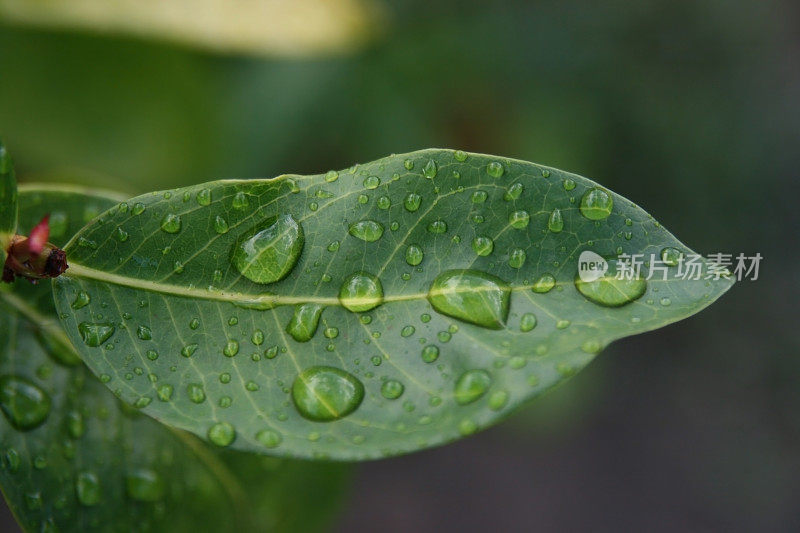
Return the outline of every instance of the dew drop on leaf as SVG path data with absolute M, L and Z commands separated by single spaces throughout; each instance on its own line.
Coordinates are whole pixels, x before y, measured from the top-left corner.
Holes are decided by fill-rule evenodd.
M 269 429 L 265 429 L 260 431 L 255 435 L 256 439 L 259 443 L 265 447 L 270 449 L 275 448 L 281 444 L 282 440 L 281 435 L 277 432 L 273 430 Z
M 376 241 L 382 237 L 384 231 L 384 227 L 381 223 L 371 220 L 363 220 L 350 225 L 349 230 L 350 234 L 355 237 L 366 242 L 372 242 Z
M 421 195 L 414 193 L 409 193 L 404 200 L 404 206 L 406 210 L 410 212 L 414 212 L 418 210 L 420 206 L 421 202 Z
M 172 234 L 178 233 L 181 228 L 181 217 L 175 214 L 169 213 L 164 216 L 161 222 L 161 229 L 166 232 Z
M 510 295 L 511 291 L 507 283 L 500 279 L 489 274 L 473 270 L 451 270 L 440 274 L 433 282 L 428 294 L 428 300 L 436 311 L 469 323 L 492 329 L 502 329 L 508 316 Z
M 84 506 L 93 506 L 99 503 L 101 498 L 101 489 L 98 477 L 93 472 L 81 472 L 76 476 L 75 485 L 76 493 L 78 501 Z
M 411 245 L 406 249 L 405 259 L 408 264 L 412 266 L 417 266 L 422 262 L 424 255 L 423 250 L 419 246 L 415 245 Z
M 71 308 L 77 310 L 83 308 L 91 302 L 91 298 L 89 294 L 81 290 L 76 296 L 75 300 L 71 303 Z
M 218 446 L 223 447 L 229 446 L 235 440 L 236 436 L 235 428 L 230 423 L 224 422 L 219 422 L 210 427 L 207 433 L 208 440 L 212 443 Z
M 500 178 L 504 173 L 504 167 L 500 162 L 494 161 L 487 164 L 486 171 L 488 175 L 494 178 Z
M 558 233 L 562 231 L 564 224 L 562 215 L 560 210 L 557 208 L 552 211 L 552 212 L 549 218 L 548 223 L 548 229 L 554 233 Z
M 477 400 L 487 392 L 492 383 L 492 379 L 490 375 L 486 370 L 470 370 L 463 373 L 456 382 L 454 389 L 454 396 L 457 403 L 461 405 L 466 405 Z
M 42 389 L 31 381 L 22 377 L 10 375 L 0 376 L 0 408 L 12 426 L 21 430 L 29 430 L 35 428 L 45 421 L 51 410 L 51 401 L 49 395 Z
M 580 210 L 581 214 L 588 219 L 593 220 L 602 220 L 606 218 L 611 214 L 613 206 L 613 200 L 610 194 L 603 189 L 595 187 L 589 190 L 581 197 Z
M 436 162 L 432 159 L 430 159 L 423 168 L 422 173 L 426 178 L 431 179 L 435 178 L 437 174 L 438 170 L 438 166 Z
M 214 228 L 217 234 L 226 234 L 229 230 L 229 226 L 226 220 L 222 216 L 216 215 L 214 222 Z
M 381 389 L 381 393 L 384 398 L 392 400 L 399 398 L 403 393 L 405 388 L 403 384 L 396 380 L 387 380 L 382 384 Z
M 630 303 L 639 298 L 645 293 L 647 284 L 645 280 L 639 277 L 630 279 L 617 279 L 614 274 L 606 274 L 596 280 L 585 282 L 577 275 L 575 279 L 575 285 L 578 291 L 586 298 L 594 303 L 607 307 L 619 307 Z
M 372 309 L 380 305 L 383 301 L 383 290 L 381 282 L 377 277 L 365 272 L 356 272 L 348 277 L 341 286 L 339 294 L 339 299 L 342 305 L 347 309 L 353 312 L 364 312 Z
M 256 283 L 272 283 L 280 280 L 287 276 L 300 258 L 305 239 L 302 227 L 290 214 L 269 218 L 265 226 L 247 234 L 235 245 L 232 257 L 233 264 L 241 274 Z
M 529 224 L 530 216 L 528 212 L 523 210 L 513 211 L 509 216 L 509 225 L 516 229 L 522 229 L 526 228 Z
M 211 190 L 207 188 L 198 191 L 196 196 L 196 200 L 198 204 L 202 206 L 206 206 L 210 205 L 211 201 Z
M 287 326 L 286 331 L 298 342 L 306 342 L 312 339 L 317 330 L 323 306 L 313 303 L 308 303 L 295 306 L 294 313 Z
M 532 313 L 526 313 L 521 316 L 520 321 L 520 330 L 523 332 L 528 332 L 534 329 L 537 324 L 537 320 L 536 316 Z
M 538 293 L 547 293 L 555 287 L 556 282 L 555 278 L 552 274 L 546 273 L 539 277 L 532 287 L 532 291 Z
M 326 366 L 316 366 L 308 369 L 299 374 L 293 383 L 291 393 L 294 404 L 301 415 L 310 420 L 321 422 L 337 420 L 353 412 L 362 402 L 364 395 L 364 386 L 356 377 L 340 369 Z
M 488 237 L 484 236 L 478 236 L 473 239 L 472 243 L 472 247 L 475 253 L 479 256 L 487 256 L 491 254 L 494 248 L 494 243 L 492 239 Z
M 109 323 L 95 323 L 83 322 L 78 325 L 78 329 L 83 341 L 87 346 L 94 347 L 98 347 L 109 339 L 115 333 L 115 326 Z
M 660 254 L 661 260 L 664 264 L 670 266 L 676 266 L 680 263 L 683 258 L 683 253 L 676 248 L 672 247 L 667 247 L 662 249 Z

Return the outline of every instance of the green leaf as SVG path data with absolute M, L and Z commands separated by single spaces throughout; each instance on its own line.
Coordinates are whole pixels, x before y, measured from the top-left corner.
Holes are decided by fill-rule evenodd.
M 63 333 L 55 318 L 51 289 L 45 284 L 33 285 L 22 279 L 0 291 L 0 399 L 0 487 L 23 529 L 30 531 L 268 531 L 305 531 L 323 526 L 337 506 L 346 472 L 340 465 L 319 465 L 213 449 L 189 433 L 170 429 L 120 402 L 84 367 L 63 356 Z M 20 192 L 20 226 L 25 229 L 38 221 L 43 212 L 52 212 L 54 244 L 61 244 L 98 213 L 119 201 L 115 196 L 62 187 L 22 186 Z M 138 375 L 142 370 L 131 366 L 131 374 Z
M 6 249 L 16 231 L 17 221 L 17 189 L 14 170 L 12 161 L 1 139 L 0 142 L 0 269 L 5 262 L 6 256 Z
M 200 2 L 174 0 L 168 4 L 157 0 L 44 0 L 32 3 L 26 0 L 0 0 L 0 17 L 28 25 L 74 28 L 142 36 L 173 41 L 216 51 L 285 56 L 299 56 L 349 51 L 362 45 L 372 36 L 376 20 L 376 7 L 368 0 L 294 0 L 290 2 L 264 2 L 260 0 L 204 0 Z
M 67 246 L 72 268 L 53 287 L 66 331 L 89 366 L 121 397 L 167 423 L 201 435 L 218 437 L 216 427 L 236 430 L 215 441 L 238 449 L 290 456 L 365 459 L 402 453 L 447 442 L 492 424 L 522 402 L 537 395 L 578 371 L 612 340 L 662 326 L 698 312 L 731 287 L 729 279 L 686 281 L 674 277 L 677 267 L 669 267 L 669 280 L 615 282 L 611 272 L 594 284 L 575 284 L 579 254 L 587 250 L 609 258 L 619 253 L 686 254 L 691 252 L 635 204 L 579 176 L 521 161 L 449 150 L 424 150 L 314 176 L 282 176 L 273 180 L 222 181 L 138 197 L 108 211 L 85 229 Z M 150 373 L 176 388 L 170 401 L 160 401 Z M 281 435 L 281 443 L 273 449 L 259 442 L 262 431 Z M 70 307 L 85 292 L 92 302 L 78 310 Z M 147 327 L 147 339 L 136 333 Z

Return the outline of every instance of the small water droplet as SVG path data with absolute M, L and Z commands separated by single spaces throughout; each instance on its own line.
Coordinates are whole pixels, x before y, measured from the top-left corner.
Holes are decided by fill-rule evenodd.
M 260 430 L 256 435 L 256 439 L 259 443 L 265 447 L 270 449 L 278 447 L 281 443 L 283 439 L 279 433 L 273 430 L 269 429 Z
M 75 300 L 71 303 L 71 308 L 77 310 L 83 308 L 91 302 L 91 298 L 89 294 L 81 290 L 76 296 Z
M 537 320 L 536 316 L 532 313 L 526 313 L 521 316 L 520 323 L 520 330 L 523 332 L 528 332 L 534 329 L 537 324 Z
M 376 204 L 379 209 L 386 210 L 390 208 L 391 206 L 391 199 L 387 196 L 382 196 L 377 199 L 377 200 Z
M 26 378 L 10 375 L 0 376 L 0 408 L 12 426 L 21 430 L 31 430 L 44 422 L 50 413 L 51 403 L 49 395 L 37 385 Z
M 152 334 L 150 328 L 141 324 L 137 329 L 137 337 L 141 340 L 152 340 Z
M 210 189 L 205 188 L 199 191 L 196 196 L 196 200 L 198 204 L 202 206 L 206 206 L 210 205 L 212 197 Z
M 372 309 L 380 305 L 383 301 L 383 289 L 380 280 L 374 275 L 364 272 L 356 272 L 348 277 L 341 286 L 339 294 L 339 300 L 345 308 L 353 312 L 364 312 Z
M 293 401 L 299 413 L 304 417 L 311 420 L 321 422 L 337 420 L 346 416 L 358 408 L 364 398 L 364 386 L 356 377 L 340 369 L 326 366 L 315 366 L 307 369 L 298 375 L 293 384 L 291 393 Z
M 484 370 L 470 370 L 463 373 L 456 382 L 454 389 L 454 396 L 457 403 L 461 405 L 467 405 L 479 399 L 487 392 L 491 385 L 492 379 L 489 373 Z
M 207 433 L 208 440 L 215 445 L 222 447 L 226 447 L 233 443 L 236 437 L 235 428 L 230 423 L 224 422 L 219 422 L 210 427 Z
M 523 185 L 518 182 L 511 185 L 508 189 L 504 195 L 504 201 L 513 201 L 519 199 L 524 189 Z
M 181 228 L 181 218 L 179 215 L 168 213 L 163 218 L 161 224 L 161 229 L 166 232 L 172 234 L 178 233 Z
M 423 250 L 419 246 L 415 245 L 411 245 L 406 249 L 405 259 L 408 264 L 412 266 L 418 265 L 422 262 L 424 255 Z
M 384 231 L 384 227 L 381 223 L 371 220 L 363 220 L 350 225 L 349 229 L 349 233 L 353 236 L 366 242 L 372 242 L 376 241 L 382 237 Z
M 232 202 L 232 208 L 239 210 L 243 210 L 249 206 L 249 200 L 247 195 L 244 192 L 240 191 L 234 195 Z
M 679 265 L 684 256 L 683 252 L 673 247 L 667 247 L 662 250 L 660 256 L 663 263 L 669 266 L 675 266 Z
M 575 181 L 571 179 L 568 178 L 563 181 L 563 186 L 564 190 L 569 191 L 575 189 L 576 185 Z
M 456 150 L 453 155 L 454 155 L 455 160 L 462 162 L 466 161 L 468 154 L 464 151 L 460 150 Z
M 447 225 L 445 221 L 441 220 L 435 220 L 430 223 L 427 228 L 428 232 L 436 234 L 441 234 L 447 232 Z
M 430 159 L 423 168 L 422 173 L 426 178 L 431 179 L 435 178 L 437 174 L 438 168 L 437 163 L 432 159 Z
M 591 220 L 602 220 L 606 218 L 611 214 L 613 207 L 613 200 L 610 193 L 600 188 L 592 188 L 585 193 L 581 199 L 580 207 L 580 211 L 582 215 Z
M 78 329 L 83 341 L 87 346 L 94 347 L 98 347 L 109 339 L 115 333 L 115 326 L 109 323 L 93 323 L 83 322 L 79 324 Z
M 202 385 L 198 383 L 191 383 L 187 385 L 187 394 L 190 400 L 194 403 L 198 404 L 204 402 L 206 396 Z
M 384 398 L 392 400 L 399 398 L 403 393 L 405 388 L 403 384 L 396 380 L 387 380 L 382 384 L 381 389 L 381 393 Z
M 307 342 L 313 337 L 317 330 L 323 306 L 313 303 L 296 305 L 294 313 L 287 326 L 286 331 L 298 342 Z
M 407 170 L 412 170 L 414 167 L 414 162 L 410 159 L 405 159 L 403 165 L 404 163 L 404 168 Z
M 157 395 L 159 400 L 163 402 L 169 401 L 172 397 L 174 390 L 173 386 L 169 384 L 161 384 L 157 389 Z
M 512 212 L 509 216 L 509 223 L 513 228 L 518 229 L 525 229 L 529 225 L 530 217 L 529 212 L 522 210 Z
M 494 243 L 492 239 L 488 237 L 484 236 L 478 236 L 473 239 L 472 243 L 472 247 L 475 253 L 479 256 L 487 256 L 491 254 L 494 248 Z
M 129 236 L 128 232 L 126 231 L 121 227 L 117 227 L 114 233 L 115 238 L 120 242 L 124 242 L 128 240 Z
M 216 215 L 214 222 L 214 227 L 215 231 L 219 234 L 226 234 L 229 230 L 229 226 L 226 220 L 222 216 Z
M 88 472 L 80 472 L 76 477 L 75 483 L 76 493 L 79 502 L 85 506 L 94 506 L 100 502 L 102 493 L 98 477 L 94 473 Z
M 471 199 L 472 203 L 476 204 L 480 204 L 484 203 L 487 199 L 488 195 L 485 191 L 474 191 L 471 196 Z
M 526 253 L 523 249 L 517 248 L 513 248 L 510 253 L 508 263 L 510 267 L 517 269 L 521 268 L 524 264 L 526 260 Z
M 335 182 L 339 178 L 339 174 L 338 172 L 334 170 L 329 170 L 325 175 L 325 181 L 331 183 L 331 182 Z
M 241 274 L 256 283 L 272 283 L 280 280 L 288 275 L 299 259 L 304 243 L 304 233 L 302 228 L 291 215 L 283 215 L 268 219 L 263 229 L 258 229 L 247 234 L 235 246 L 232 256 L 233 264 Z
M 506 282 L 496 277 L 482 272 L 471 270 L 451 270 L 440 274 L 433 282 L 428 294 L 428 299 L 435 310 L 443 314 L 474 324 L 492 329 L 502 329 L 508 314 L 511 289 Z
M 494 178 L 500 178 L 504 173 L 504 167 L 500 162 L 494 161 L 487 164 L 486 171 L 488 175 Z
M 438 359 L 440 352 L 439 348 L 435 345 L 427 345 L 422 349 L 421 356 L 422 360 L 427 363 L 433 363 Z
M 421 196 L 415 193 L 409 193 L 404 200 L 404 206 L 407 211 L 412 212 L 416 211 L 419 209 L 421 201 Z
M 548 223 L 548 229 L 554 233 L 558 233 L 562 231 L 564 226 L 563 218 L 560 210 L 557 208 L 552 211 L 552 212 L 549 218 Z
M 363 185 L 365 189 L 371 190 L 375 189 L 380 185 L 381 181 L 378 176 L 369 176 L 363 180 Z
M 532 291 L 538 293 L 547 293 L 555 287 L 556 281 L 555 277 L 552 274 L 546 273 L 539 277 L 532 287 Z
M 577 289 L 581 294 L 594 303 L 608 307 L 619 307 L 628 304 L 641 297 L 646 291 L 647 284 L 645 280 L 641 278 L 625 279 L 617 279 L 615 273 L 607 273 L 596 280 L 586 282 L 582 280 L 577 275 L 574 282 Z
M 143 203 L 138 202 L 133 205 L 132 210 L 133 215 L 138 215 L 142 214 L 145 210 L 146 209 Z

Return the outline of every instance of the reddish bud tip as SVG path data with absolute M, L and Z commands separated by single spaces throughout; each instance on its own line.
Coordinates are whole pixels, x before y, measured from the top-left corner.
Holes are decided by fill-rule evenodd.
M 41 254 L 48 241 L 50 232 L 49 223 L 49 213 L 43 217 L 43 219 L 32 229 L 28 239 L 28 245 L 30 254 L 35 256 Z

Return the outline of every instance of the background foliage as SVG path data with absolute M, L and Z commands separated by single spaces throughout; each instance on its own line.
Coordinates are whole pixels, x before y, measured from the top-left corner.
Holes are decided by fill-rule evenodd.
M 312 173 L 425 146 L 446 146 L 523 158 L 590 176 L 640 204 L 696 251 L 763 253 L 761 280 L 739 284 L 720 304 L 681 324 L 612 345 L 584 373 L 502 426 L 449 447 L 361 467 L 351 507 L 340 528 L 380 524 L 390 530 L 414 527 L 421 531 L 462 527 L 638 529 L 706 529 L 788 531 L 800 528 L 795 496 L 800 490 L 800 435 L 796 310 L 800 281 L 790 228 L 798 227 L 797 132 L 800 125 L 797 5 L 786 0 L 595 2 L 584 0 L 468 4 L 409 0 L 392 5 L 387 33 L 357 55 L 337 59 L 290 61 L 220 56 L 139 40 L 23 29 L 9 25 L 0 28 L 0 124 L 22 180 L 56 178 L 136 192 L 230 176 L 270 176 L 285 172 Z

